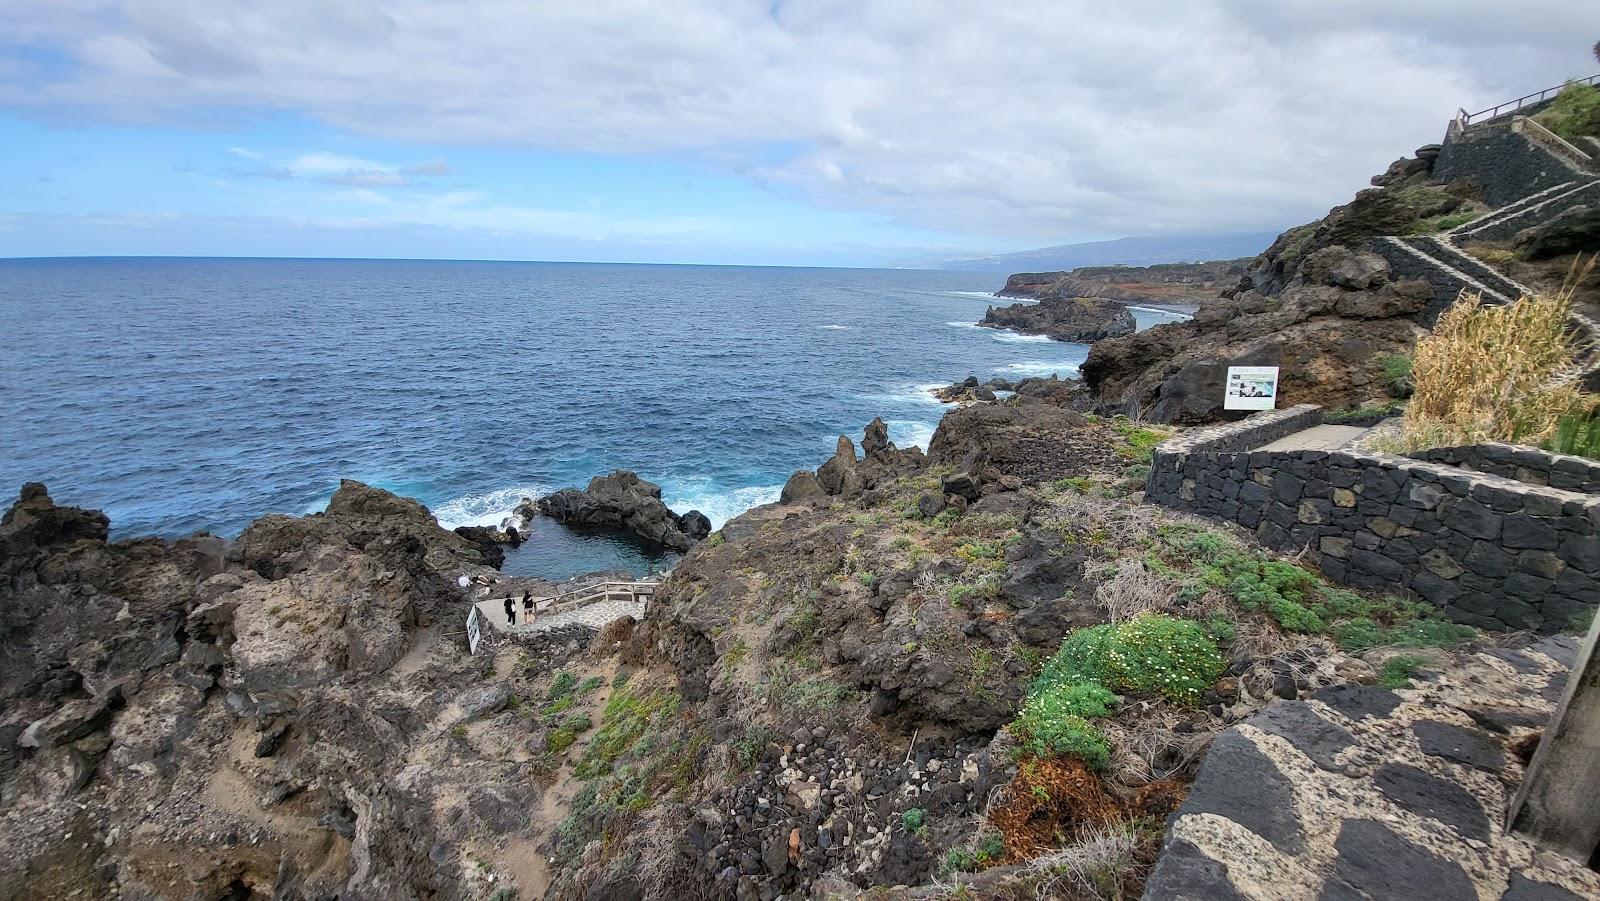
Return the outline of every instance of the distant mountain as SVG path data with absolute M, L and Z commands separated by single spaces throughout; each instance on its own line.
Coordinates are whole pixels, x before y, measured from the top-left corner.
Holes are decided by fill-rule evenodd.
M 1129 265 L 1143 266 L 1164 263 L 1224 260 L 1255 256 L 1264 251 L 1278 236 L 1277 232 L 1223 236 L 1128 237 L 1105 241 L 1059 245 L 999 255 L 965 258 L 927 258 L 899 262 L 900 267 L 999 272 L 1056 271 L 1088 266 Z

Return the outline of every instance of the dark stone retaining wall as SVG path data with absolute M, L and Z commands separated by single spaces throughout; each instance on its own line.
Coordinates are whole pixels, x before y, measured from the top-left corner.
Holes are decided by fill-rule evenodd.
M 1329 579 L 1356 587 L 1423 598 L 1455 621 L 1490 629 L 1529 629 L 1548 633 L 1568 628 L 1577 616 L 1600 605 L 1600 497 L 1523 482 L 1449 465 L 1353 449 L 1332 451 L 1250 451 L 1281 436 L 1289 423 L 1316 424 L 1321 410 L 1304 406 L 1192 432 L 1156 447 L 1145 495 L 1152 502 L 1235 523 L 1254 532 L 1261 544 L 1282 552 L 1311 551 L 1310 558 Z
M 1492 207 L 1501 207 L 1531 194 L 1577 178 L 1577 173 L 1512 129 L 1510 120 L 1471 126 L 1463 132 L 1448 134 L 1432 172 L 1433 179 L 1446 182 L 1458 178 L 1473 178 L 1482 189 L 1485 201 Z
M 1588 494 L 1600 494 L 1600 462 L 1580 457 L 1552 453 L 1538 448 L 1500 444 L 1479 444 L 1423 450 L 1409 454 L 1412 459 L 1445 464 L 1499 476 L 1520 482 Z

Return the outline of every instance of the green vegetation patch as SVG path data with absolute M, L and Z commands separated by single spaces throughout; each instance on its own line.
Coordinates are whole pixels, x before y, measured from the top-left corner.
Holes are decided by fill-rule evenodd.
M 1065 755 L 1080 758 L 1096 769 L 1103 769 L 1109 760 L 1110 748 L 1104 737 L 1088 719 L 1107 716 L 1117 701 L 1116 696 L 1098 684 L 1080 683 L 1076 684 L 1053 684 L 1030 694 L 1011 729 L 1025 753 L 1040 757 Z
M 1600 136 L 1600 87 L 1575 83 L 1569 83 L 1558 95 L 1550 106 L 1534 116 L 1534 120 L 1556 134 L 1570 141 L 1586 136 Z
M 603 713 L 603 724 L 574 768 L 574 775 L 586 779 L 606 773 L 620 756 L 634 750 L 636 745 L 649 734 L 657 732 L 679 710 L 680 700 L 675 693 L 660 691 L 638 694 L 620 687 L 608 701 Z
M 1473 638 L 1477 630 L 1438 619 L 1431 607 L 1394 596 L 1375 601 L 1352 591 L 1328 585 L 1319 575 L 1299 566 L 1241 546 L 1221 535 L 1199 527 L 1184 525 L 1158 529 L 1155 549 L 1145 562 L 1154 569 L 1184 584 L 1182 594 L 1192 599 L 1213 588 L 1229 594 L 1244 611 L 1265 613 L 1287 631 L 1309 634 L 1330 634 L 1346 651 L 1357 652 L 1380 646 L 1421 647 L 1449 647 Z
M 1137 425 L 1123 417 L 1118 417 L 1112 424 L 1124 443 L 1115 449 L 1119 455 L 1135 462 L 1148 464 L 1152 460 L 1154 448 L 1171 435 L 1169 431 L 1153 427 Z
M 1418 668 L 1430 662 L 1428 658 L 1414 655 L 1400 655 L 1387 660 L 1379 674 L 1379 683 L 1387 688 L 1394 689 L 1407 687 Z
M 1202 626 L 1194 621 L 1148 612 L 1127 621 L 1074 630 L 1032 685 L 1036 693 L 1057 685 L 1092 683 L 1113 691 L 1159 696 L 1178 703 L 1197 703 L 1206 690 L 1221 674 L 1226 665 L 1214 641 Z

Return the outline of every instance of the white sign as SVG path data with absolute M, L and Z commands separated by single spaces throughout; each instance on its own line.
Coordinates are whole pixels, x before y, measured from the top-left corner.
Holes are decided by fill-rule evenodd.
M 469 654 L 475 654 L 481 639 L 480 614 L 478 607 L 473 604 L 467 618 L 467 634 L 469 641 Z
M 1276 404 L 1279 376 L 1279 366 L 1230 366 L 1227 371 L 1225 390 L 1224 409 L 1233 410 L 1273 410 Z

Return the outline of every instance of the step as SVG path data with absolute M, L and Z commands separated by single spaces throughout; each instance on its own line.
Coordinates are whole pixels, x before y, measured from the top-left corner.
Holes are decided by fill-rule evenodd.
M 1555 195 L 1569 190 L 1581 182 L 1575 181 L 1568 181 L 1526 196 L 1482 215 L 1458 226 L 1445 234 L 1454 234 L 1471 230 L 1481 225 L 1488 224 L 1492 221 L 1514 215 L 1534 204 L 1539 203 Z
M 1424 236 L 1411 239 L 1413 244 L 1438 259 L 1467 274 L 1471 275 L 1509 299 L 1517 299 L 1534 294 L 1532 290 L 1510 278 L 1492 267 L 1436 236 Z
M 1322 424 L 1289 435 L 1254 449 L 1265 451 L 1284 451 L 1305 450 L 1332 451 L 1343 447 L 1367 432 L 1367 428 L 1356 426 L 1329 424 Z
M 1484 302 L 1492 304 L 1507 304 L 1513 300 L 1469 274 L 1465 273 L 1401 238 L 1393 236 L 1385 236 L 1379 240 L 1387 243 L 1420 260 L 1460 282 L 1467 288 L 1481 295 Z
M 1583 192 L 1592 190 L 1600 180 L 1565 183 L 1566 190 L 1505 214 L 1496 216 L 1491 220 L 1476 220 L 1447 233 L 1448 239 L 1453 242 L 1473 239 L 1477 235 L 1491 228 L 1497 229 L 1507 223 L 1535 217 L 1554 206 L 1558 209 L 1566 201 Z M 1528 222 L 1534 225 L 1535 219 Z

